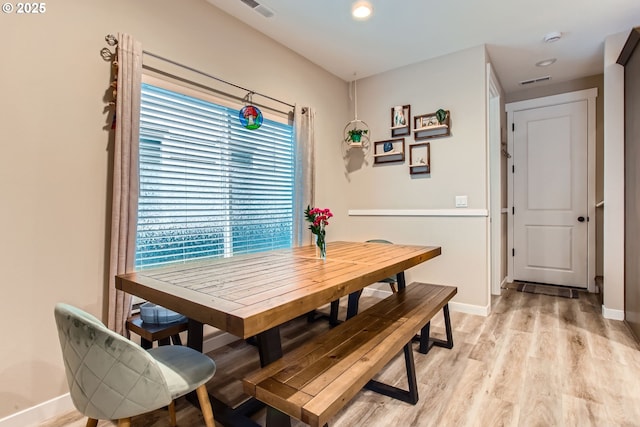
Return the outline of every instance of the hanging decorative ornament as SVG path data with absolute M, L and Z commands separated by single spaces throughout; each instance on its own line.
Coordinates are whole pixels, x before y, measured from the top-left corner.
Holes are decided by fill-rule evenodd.
M 249 130 L 253 130 L 258 129 L 262 125 L 263 121 L 263 116 L 259 108 L 253 105 L 252 104 L 252 98 L 253 92 L 249 92 L 244 99 L 247 104 L 239 112 L 239 119 L 242 126 Z
M 354 94 L 354 119 L 347 123 L 344 129 L 343 142 L 347 147 L 347 149 L 354 148 L 360 148 L 364 150 L 368 150 L 370 137 L 369 126 L 363 121 L 358 119 L 357 114 L 357 81 L 353 80 Z

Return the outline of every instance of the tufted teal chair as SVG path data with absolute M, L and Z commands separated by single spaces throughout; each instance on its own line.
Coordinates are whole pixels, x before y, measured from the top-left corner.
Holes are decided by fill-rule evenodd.
M 67 304 L 58 303 L 54 311 L 71 398 L 78 411 L 88 417 L 87 427 L 96 427 L 98 419 L 118 420 L 118 427 L 129 427 L 131 417 L 149 412 L 168 405 L 171 417 L 171 425 L 176 426 L 174 399 L 196 390 L 205 421 L 207 427 L 215 427 L 213 415 L 205 384 L 213 377 L 216 367 L 212 359 L 199 352 L 185 346 L 165 346 L 146 350 L 109 329 L 94 316 Z

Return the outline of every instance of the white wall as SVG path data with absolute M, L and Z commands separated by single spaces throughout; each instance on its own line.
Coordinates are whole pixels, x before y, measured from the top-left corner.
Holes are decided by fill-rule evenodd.
M 354 159 L 333 178 L 342 180 L 341 185 L 333 187 L 333 193 L 339 194 L 345 208 L 353 210 L 384 209 L 455 209 L 455 195 L 468 195 L 469 209 L 487 210 L 486 75 L 486 55 L 482 46 L 390 71 L 358 81 L 358 118 L 370 124 L 372 141 L 390 139 L 391 112 L 392 106 L 410 104 L 412 116 L 435 112 L 439 107 L 451 111 L 451 137 L 431 139 L 431 174 L 410 176 L 408 166 L 408 152 L 403 164 L 372 165 L 371 150 L 360 168 Z M 409 280 L 429 281 L 459 286 L 455 302 L 486 310 L 489 303 L 487 275 L 487 233 L 488 217 L 390 217 L 346 216 L 342 209 L 339 224 L 328 230 L 328 237 L 358 240 L 381 238 L 397 243 L 430 244 L 442 246 L 443 255 L 409 271 Z M 405 136 L 406 151 L 414 138 Z M 341 159 L 335 158 L 336 166 L 341 165 Z
M 39 16 L 1 15 L 0 20 L 0 37 L 3 41 L 0 75 L 3 100 L 0 104 L 0 222 L 2 229 L 0 256 L 3 295 L 0 299 L 0 314 L 3 326 L 3 343 L 0 349 L 0 418 L 68 392 L 53 316 L 54 303 L 63 301 L 76 305 L 100 317 L 104 314 L 104 293 L 106 280 L 107 234 L 110 148 L 104 97 L 110 82 L 110 65 L 102 60 L 99 51 L 106 46 L 104 35 L 125 31 L 141 41 L 144 49 L 189 65 L 230 81 L 290 102 L 313 106 L 317 109 L 316 129 L 321 170 L 340 170 L 335 152 L 348 112 L 347 84 L 201 0 L 94 0 L 88 1 L 58 0 L 47 4 L 47 12 Z M 318 185 L 320 194 L 324 197 L 335 183 L 333 175 L 322 172 Z
M 616 62 L 629 33 L 622 33 L 610 36 L 605 40 L 604 59 L 604 107 L 605 111 L 604 126 L 604 243 L 603 275 L 604 279 L 604 290 L 603 313 L 606 317 L 622 320 L 624 313 L 624 131 L 624 68 Z

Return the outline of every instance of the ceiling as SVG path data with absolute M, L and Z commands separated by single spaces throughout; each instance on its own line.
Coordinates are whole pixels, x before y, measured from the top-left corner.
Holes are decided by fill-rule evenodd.
M 485 44 L 495 70 L 506 93 L 536 86 L 550 84 L 603 73 L 603 41 L 609 35 L 629 31 L 640 24 L 640 0 L 482 0 L 455 0 L 441 1 L 417 0 L 369 0 L 375 10 L 369 21 L 354 21 L 350 15 L 352 0 L 254 0 L 261 5 L 254 9 L 241 0 L 205 0 L 298 53 L 333 74 L 347 81 L 374 75 L 389 70 L 480 45 Z M 552 43 L 544 43 L 544 36 L 551 32 L 562 32 L 562 39 Z M 518 82 L 548 76 L 552 80 L 523 86 Z M 547 67 L 537 67 L 534 63 L 549 58 L 557 58 L 557 62 Z M 256 10 L 271 10 L 274 16 L 267 18 Z

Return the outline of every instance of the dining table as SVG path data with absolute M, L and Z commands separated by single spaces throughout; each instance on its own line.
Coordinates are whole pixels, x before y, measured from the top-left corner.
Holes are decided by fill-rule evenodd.
M 400 290 L 405 286 L 404 271 L 441 254 L 441 247 L 433 246 L 335 241 L 327 243 L 326 258 L 319 258 L 316 245 L 310 245 L 227 257 L 188 261 L 161 267 L 145 269 L 116 276 L 116 288 L 182 314 L 189 318 L 187 345 L 202 352 L 203 344 L 203 325 L 207 324 L 243 339 L 255 339 L 262 367 L 283 356 L 279 326 L 349 294 L 349 312 L 357 312 L 357 297 L 363 288 L 388 277 L 397 275 Z M 216 413 L 219 402 L 213 405 L 216 419 L 226 425 L 254 425 L 243 414 L 256 410 L 258 402 L 249 401 L 240 408 L 222 408 L 223 414 Z M 288 416 L 267 407 L 267 426 L 290 425 Z

